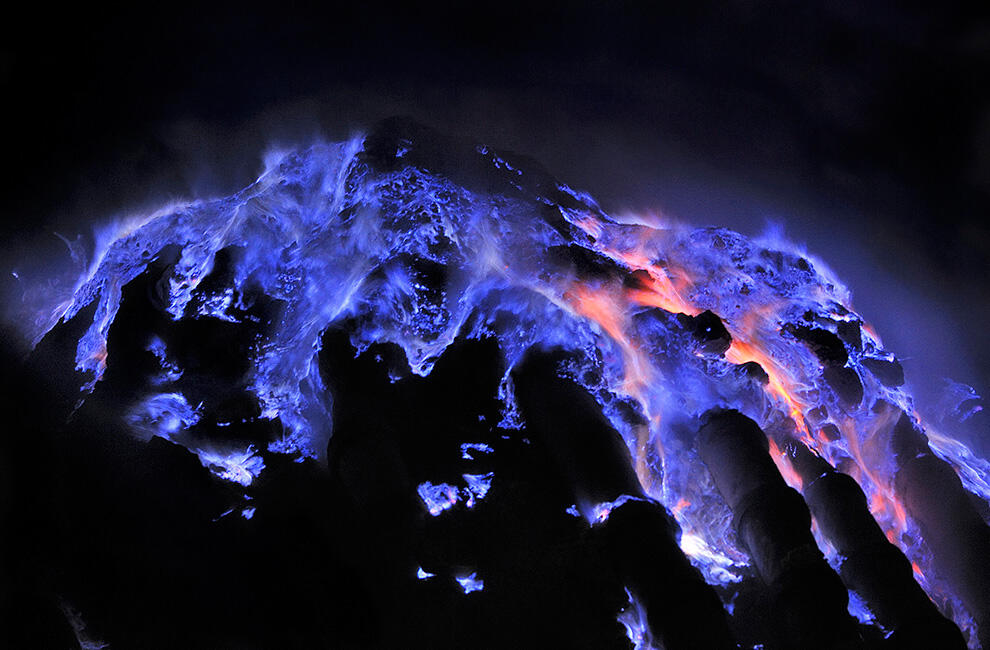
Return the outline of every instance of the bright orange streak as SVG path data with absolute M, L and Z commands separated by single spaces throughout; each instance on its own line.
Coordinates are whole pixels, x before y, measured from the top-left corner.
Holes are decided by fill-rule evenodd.
M 861 326 L 862 329 L 872 336 L 875 340 L 879 341 L 880 339 L 879 335 L 875 329 L 871 324 L 863 322 Z
M 873 492 L 869 499 L 869 508 L 871 512 L 875 514 L 880 512 L 884 509 L 885 505 L 882 495 L 878 492 Z
M 740 364 L 752 361 L 758 363 L 768 375 L 769 379 L 767 390 L 772 394 L 785 402 L 787 406 L 788 412 L 798 428 L 804 435 L 802 440 L 816 450 L 818 446 L 812 438 L 804 421 L 804 410 L 807 406 L 793 395 L 786 382 L 789 373 L 774 359 L 757 346 L 739 339 L 733 334 L 733 340 L 724 357 L 732 363 Z
M 897 499 L 890 500 L 894 510 L 895 517 L 901 530 L 905 530 L 907 526 L 907 515 L 903 504 Z
M 893 518 L 892 525 L 888 526 L 878 518 L 878 523 L 885 528 L 885 532 L 889 540 L 897 546 L 897 540 L 907 529 L 907 514 L 903 505 L 889 487 L 877 477 L 871 468 L 870 464 L 863 454 L 856 428 L 856 423 L 850 418 L 845 418 L 838 424 L 848 447 L 849 451 L 856 463 L 871 485 L 871 490 L 857 476 L 857 479 L 869 495 L 869 507 L 872 514 L 876 517 L 883 512 Z M 874 432 L 886 423 L 886 419 L 882 417 Z
M 695 316 L 702 311 L 686 300 L 683 295 L 694 284 L 683 269 L 673 279 L 664 269 L 656 265 L 644 254 L 637 252 L 622 252 L 608 251 L 609 255 L 636 270 L 646 271 L 649 280 L 643 279 L 646 286 L 641 289 L 628 289 L 626 295 L 632 301 L 641 305 L 657 307 L 672 313 L 682 313 Z
M 779 448 L 773 438 L 768 438 L 771 456 L 780 473 L 788 485 L 799 490 L 803 490 L 803 480 L 793 467 L 788 457 Z
M 100 347 L 100 348 L 93 352 L 87 360 L 95 360 L 97 363 L 97 374 L 102 374 L 105 369 L 108 356 L 107 346 L 104 342 Z
M 631 305 L 654 307 L 673 313 L 695 315 L 702 311 L 686 299 L 694 282 L 689 271 L 657 265 L 645 252 L 648 242 L 644 241 L 642 249 L 626 251 L 605 250 L 601 251 L 639 273 L 636 277 L 638 286 L 624 289 L 622 295 L 578 285 L 564 297 L 577 313 L 595 321 L 622 349 L 625 374 L 624 392 L 638 399 L 646 407 L 643 391 L 651 380 L 652 364 L 626 333 L 628 310 Z M 803 442 L 819 453 L 830 457 L 832 442 L 819 430 L 812 435 L 805 420 L 805 412 L 814 406 L 799 392 L 803 385 L 792 369 L 772 356 L 772 348 L 763 343 L 762 334 L 772 332 L 776 334 L 779 305 L 768 303 L 751 310 L 733 323 L 726 323 L 734 339 L 724 358 L 733 364 L 756 362 L 767 374 L 769 380 L 765 389 L 794 422 Z M 839 424 L 846 445 L 857 466 L 849 469 L 868 492 L 870 510 L 881 522 L 889 539 L 894 543 L 907 528 L 907 513 L 889 487 L 878 479 L 861 449 L 856 423 L 849 417 Z M 787 483 L 796 489 L 803 490 L 803 481 L 785 455 L 771 438 L 770 447 L 773 460 Z M 650 428 L 642 427 L 636 434 L 636 471 L 643 486 L 647 485 L 650 472 L 646 459 Z M 597 239 L 601 233 L 601 224 L 590 218 L 577 223 L 578 227 Z M 673 510 L 677 513 L 690 504 L 682 499 Z M 655 443 L 662 459 L 661 440 L 657 437 Z M 866 332 L 876 338 L 876 331 L 864 325 Z
M 655 426 L 659 421 L 659 414 L 651 416 L 645 389 L 653 381 L 653 368 L 647 355 L 634 344 L 625 332 L 627 316 L 624 303 L 619 303 L 611 292 L 603 289 L 595 290 L 585 285 L 576 284 L 571 291 L 565 293 L 563 297 L 578 314 L 594 321 L 620 346 L 623 358 L 624 381 L 621 390 L 639 401 L 648 416 Z M 640 425 L 636 430 L 635 470 L 641 485 L 648 490 L 651 483 L 651 468 L 647 462 L 650 437 L 650 425 Z M 663 449 L 658 437 L 655 448 L 662 463 Z
M 605 291 L 596 292 L 583 285 L 576 285 L 572 292 L 564 293 L 564 297 L 579 314 L 596 322 L 616 341 L 620 343 L 628 343 L 623 326 L 624 315 L 621 309 Z
M 619 304 L 611 293 L 605 290 L 593 290 L 587 286 L 578 284 L 574 286 L 573 290 L 565 293 L 564 298 L 577 313 L 598 323 L 621 348 L 623 356 L 623 365 L 625 376 L 622 391 L 640 401 L 646 411 L 647 403 L 643 390 L 652 380 L 653 370 L 649 359 L 629 338 L 625 332 L 626 313 L 623 305 Z
M 821 429 L 811 433 L 804 415 L 817 405 L 818 397 L 806 392 L 801 369 L 775 357 L 774 337 L 779 331 L 780 304 L 768 300 L 725 323 L 732 337 L 731 346 L 724 356 L 729 363 L 756 362 L 768 375 L 765 390 L 779 409 L 791 417 L 802 442 L 834 464 L 848 453 L 855 462 L 842 470 L 851 473 L 868 495 L 870 509 L 892 544 L 903 546 L 908 524 L 907 513 L 888 482 L 880 480 L 882 473 L 870 457 L 877 441 L 871 442 L 885 425 L 885 417 L 879 414 L 860 424 L 841 412 L 829 414 L 842 433 L 840 440 L 832 441 Z M 669 259 L 655 264 L 659 256 L 649 254 L 656 242 L 645 235 L 639 245 L 627 251 L 607 250 L 601 251 L 634 271 L 635 286 L 624 288 L 621 295 L 579 287 L 575 293 L 581 305 L 568 298 L 576 311 L 596 321 L 622 348 L 626 378 L 623 390 L 646 404 L 639 392 L 649 384 L 650 361 L 626 335 L 628 310 L 637 305 L 659 308 L 671 313 L 697 315 L 701 310 L 687 299 L 697 282 L 704 284 L 704 278 L 696 279 L 689 270 L 671 266 Z M 798 490 L 803 490 L 803 482 L 786 454 L 770 439 L 772 458 L 787 483 Z M 645 431 L 636 431 L 636 472 L 645 487 L 650 470 L 646 458 L 649 431 L 660 430 L 655 426 Z M 598 240 L 602 231 L 600 223 L 589 218 L 577 226 Z M 864 333 L 879 341 L 879 335 L 869 324 L 863 324 Z M 682 498 L 672 510 L 679 515 L 690 503 Z M 660 436 L 655 434 L 654 440 L 659 456 L 663 458 Z M 920 580 L 925 578 L 918 564 L 911 566 Z
M 655 291 L 638 289 L 627 289 L 626 294 L 631 301 L 640 305 L 659 308 L 672 313 L 684 313 L 690 315 L 698 315 L 699 310 L 683 304 L 661 293 Z
M 594 239 L 598 239 L 602 233 L 602 227 L 598 219 L 592 216 L 587 216 L 587 217 L 579 219 L 573 222 L 572 223 Z

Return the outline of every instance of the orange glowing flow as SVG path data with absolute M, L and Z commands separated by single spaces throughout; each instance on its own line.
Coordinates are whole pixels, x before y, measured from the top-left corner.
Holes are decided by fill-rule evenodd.
M 693 283 L 687 272 L 682 269 L 675 274 L 670 274 L 662 268 L 652 263 L 648 257 L 638 252 L 612 252 L 611 255 L 635 270 L 646 272 L 647 278 L 640 278 L 643 288 L 631 288 L 626 291 L 627 298 L 638 305 L 657 307 L 672 313 L 682 313 L 696 316 L 701 310 L 684 298 Z
M 622 391 L 639 401 L 652 424 L 656 426 L 660 420 L 659 414 L 651 415 L 646 390 L 653 380 L 654 370 L 648 357 L 626 334 L 626 303 L 620 303 L 610 291 L 603 289 L 594 289 L 582 284 L 576 284 L 572 289 L 564 294 L 564 298 L 578 314 L 595 322 L 618 344 L 622 352 L 624 377 Z M 645 425 L 638 427 L 634 451 L 635 470 L 640 483 L 648 492 L 652 481 L 652 469 L 647 461 L 651 435 L 650 426 Z M 661 464 L 663 457 L 662 442 L 657 438 L 655 446 Z
M 108 355 L 106 344 L 102 344 L 87 360 L 96 362 L 97 374 L 99 375 L 103 373 L 106 368 Z
M 787 455 L 780 450 L 773 438 L 768 438 L 771 456 L 781 475 L 789 486 L 794 488 L 800 491 L 803 490 L 803 479 L 793 467 Z
M 578 284 L 574 287 L 572 291 L 564 294 L 564 297 L 579 314 L 594 321 L 606 331 L 611 338 L 621 343 L 627 342 L 623 326 L 624 315 L 620 306 L 604 291 L 594 291 L 587 286 Z
M 769 377 L 767 390 L 786 404 L 788 413 L 799 430 L 805 435 L 801 438 L 813 448 L 817 448 L 817 443 L 812 439 L 804 419 L 804 411 L 808 406 L 794 395 L 794 390 L 790 385 L 790 373 L 778 362 L 774 358 L 757 346 L 740 339 L 733 333 L 733 339 L 729 349 L 725 352 L 725 357 L 730 363 L 740 364 L 748 362 L 756 362 L 762 367 Z
M 754 301 L 739 315 L 739 305 L 725 325 L 733 339 L 723 357 L 731 364 L 756 362 L 769 377 L 764 389 L 777 408 L 791 418 L 800 441 L 837 467 L 842 459 L 855 461 L 841 470 L 851 473 L 867 494 L 869 508 L 891 543 L 903 547 L 910 524 L 907 512 L 879 467 L 870 465 L 876 444 L 870 443 L 888 424 L 881 414 L 863 423 L 840 411 L 828 414 L 842 434 L 835 440 L 817 426 L 811 432 L 806 417 L 819 403 L 817 392 L 808 390 L 801 359 L 793 359 L 778 339 L 783 303 L 774 299 Z M 637 478 L 649 494 L 657 476 L 647 457 L 654 447 L 662 464 L 664 457 L 658 415 L 651 417 L 648 390 L 657 378 L 657 370 L 628 327 L 631 313 L 641 306 L 694 316 L 703 311 L 689 300 L 695 286 L 705 286 L 705 279 L 688 269 L 673 265 L 668 257 L 649 253 L 655 242 L 645 238 L 639 244 L 625 249 L 605 248 L 599 250 L 632 271 L 624 285 L 591 286 L 577 281 L 563 297 L 574 313 L 593 321 L 620 347 L 623 365 L 622 391 L 640 402 L 651 423 L 637 427 L 631 444 Z M 771 457 L 787 484 L 802 492 L 805 484 L 789 457 L 771 436 L 769 440 Z M 598 241 L 603 234 L 602 223 L 590 216 L 573 224 Z M 682 495 L 670 509 L 677 518 L 691 517 L 691 502 Z M 914 562 L 912 568 L 919 579 L 925 579 L 921 566 Z M 874 329 L 864 323 L 864 333 L 879 340 Z M 691 537 L 692 524 L 688 520 L 682 523 Z
M 618 303 L 607 290 L 593 290 L 585 285 L 577 284 L 572 290 L 564 294 L 564 298 L 578 314 L 594 321 L 620 346 L 623 355 L 624 377 L 623 391 L 640 401 L 646 408 L 647 404 L 643 390 L 652 380 L 653 371 L 649 359 L 629 338 L 625 332 L 626 313 L 623 305 Z
M 576 219 L 572 223 L 594 239 L 598 239 L 602 234 L 602 226 L 598 219 L 593 216 L 587 216 L 587 217 Z
M 860 472 L 864 475 L 868 482 L 864 483 L 859 476 L 855 477 L 868 495 L 869 509 L 885 532 L 889 540 L 896 545 L 899 537 L 907 531 L 908 519 L 906 509 L 889 486 L 878 477 L 865 457 L 856 430 L 856 423 L 850 418 L 844 418 L 838 425 L 847 444 L 850 454 L 855 461 Z M 882 417 L 876 428 L 884 426 L 885 422 Z

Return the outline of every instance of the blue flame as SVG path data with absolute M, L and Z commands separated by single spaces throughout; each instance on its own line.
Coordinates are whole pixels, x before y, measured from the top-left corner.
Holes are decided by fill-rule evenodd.
M 442 512 L 451 508 L 463 499 L 466 507 L 471 508 L 480 500 L 486 496 L 491 488 L 494 473 L 490 472 L 482 475 L 467 474 L 461 475 L 467 486 L 462 488 L 445 483 L 434 484 L 428 481 L 420 484 L 416 491 L 432 516 L 437 516 Z
M 493 450 L 489 445 L 481 443 L 465 443 L 460 446 L 462 457 L 464 460 L 474 460 L 474 453 L 485 454 L 490 454 Z
M 662 650 L 662 646 L 652 635 L 647 622 L 645 609 L 626 587 L 625 591 L 629 604 L 620 611 L 617 619 L 626 630 L 627 635 L 635 650 Z
M 197 423 L 200 417 L 198 410 L 190 405 L 181 393 L 161 393 L 149 397 L 137 405 L 127 416 L 127 421 L 135 431 L 143 433 L 148 437 L 155 435 L 168 439 L 173 435 Z
M 480 500 L 484 498 L 490 490 L 494 474 L 490 472 L 482 475 L 464 474 L 462 477 L 467 484 L 467 490 L 468 494 L 467 507 L 472 507 L 476 500 Z
M 679 432 L 712 406 L 737 408 L 774 435 L 799 436 L 830 461 L 864 469 L 859 479 L 868 494 L 884 496 L 894 473 L 890 453 L 862 458 L 863 444 L 884 452 L 890 436 L 889 415 L 872 407 L 883 402 L 914 414 L 912 397 L 904 387 L 888 385 L 868 368 L 895 359 L 852 307 L 849 292 L 823 262 L 776 236 L 757 242 L 722 228 L 695 228 L 651 218 L 607 216 L 589 195 L 559 184 L 527 183 L 526 174 L 485 146 L 475 152 L 505 183 L 505 191 L 475 190 L 408 163 L 416 142 L 399 143 L 394 167 L 381 170 L 364 158 L 365 138 L 271 153 L 258 180 L 232 196 L 175 203 L 153 213 L 118 220 L 99 231 L 88 259 L 77 242 L 65 241 L 80 270 L 75 281 L 35 291 L 24 282 L 27 304 L 47 303 L 26 318 L 26 337 L 35 342 L 59 322 L 93 304 L 94 316 L 76 349 L 76 368 L 88 374 L 87 391 L 99 383 L 108 364 L 107 336 L 121 304 L 122 288 L 142 273 L 159 250 L 174 244 L 182 253 L 163 279 L 163 310 L 173 319 L 214 319 L 246 327 L 251 293 L 259 291 L 283 306 L 280 316 L 252 347 L 247 387 L 260 406 L 260 417 L 279 426 L 261 453 L 254 448 L 194 449 L 204 465 L 220 478 L 248 487 L 265 467 L 264 452 L 324 460 L 332 427 L 330 398 L 316 361 L 323 331 L 349 318 L 352 342 L 360 352 L 375 342 L 401 345 L 413 373 L 424 376 L 456 337 L 497 339 L 507 365 L 498 393 L 502 406 L 500 428 L 522 428 L 510 373 L 530 348 L 563 348 L 574 353 L 564 372 L 586 387 L 630 448 L 644 492 L 671 510 L 684 531 L 680 545 L 713 584 L 734 583 L 748 560 L 731 533 L 731 513 L 715 492 L 702 462 Z M 824 377 L 821 359 L 782 326 L 799 322 L 834 333 L 855 330 L 858 343 L 848 345 L 847 370 L 861 383 L 866 397 L 858 404 L 847 404 Z M 172 437 L 200 422 L 200 408 L 175 391 L 142 396 L 126 417 L 136 435 Z M 463 502 L 470 508 L 492 489 L 492 474 L 463 474 L 464 487 L 423 481 L 416 490 L 432 516 Z M 990 465 L 959 442 L 928 427 L 934 449 L 956 468 L 968 490 L 990 499 Z M 706 309 L 718 314 L 733 337 L 732 358 L 711 352 L 688 334 L 677 313 L 693 316 Z M 745 345 L 760 351 L 762 364 L 786 369 L 788 394 L 772 381 L 765 390 L 740 371 Z M 218 291 L 201 290 L 221 250 L 238 248 L 229 284 Z M 184 376 L 162 341 L 153 339 L 148 346 L 162 372 L 153 383 L 164 386 Z M 910 520 L 896 541 L 927 573 L 931 563 L 917 527 Z M 587 522 L 603 521 L 615 504 L 578 504 Z M 492 451 L 480 442 L 460 446 L 465 461 Z M 877 512 L 878 521 L 890 531 L 897 523 L 892 512 Z M 836 440 L 815 436 L 826 425 L 842 429 Z M 650 285 L 637 296 L 636 283 Z
M 484 584 L 483 580 L 479 579 L 476 572 L 472 572 L 470 575 L 454 577 L 459 584 L 466 595 L 475 591 L 480 591 L 484 589 Z
M 223 453 L 215 451 L 196 450 L 200 461 L 206 467 L 215 475 L 221 479 L 237 483 L 245 487 L 249 486 L 265 467 L 264 459 L 259 456 L 253 446 L 248 446 L 246 449 Z
M 459 499 L 460 493 L 457 487 L 445 483 L 435 484 L 428 482 L 424 482 L 418 486 L 417 491 L 422 501 L 423 501 L 431 515 L 436 516 L 442 512 L 451 508 Z

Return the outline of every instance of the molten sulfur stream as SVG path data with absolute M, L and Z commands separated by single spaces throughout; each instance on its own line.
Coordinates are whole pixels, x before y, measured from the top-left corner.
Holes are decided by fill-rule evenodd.
M 655 432 L 659 428 L 660 414 L 651 414 L 647 393 L 657 373 L 647 354 L 627 335 L 628 317 L 626 306 L 621 297 L 606 289 L 593 289 L 589 286 L 576 283 L 563 297 L 569 307 L 580 315 L 597 323 L 619 347 L 622 353 L 624 377 L 620 390 L 640 404 Z M 655 442 L 655 447 L 662 466 L 663 452 L 659 437 L 651 434 L 651 426 L 645 424 L 635 426 L 634 467 L 641 484 L 649 493 L 652 482 L 651 469 L 647 461 L 651 437 Z
M 877 472 L 885 446 L 880 443 L 893 424 L 892 415 L 884 412 L 861 415 L 856 419 L 845 413 L 831 414 L 842 435 L 835 442 L 819 430 L 810 428 L 806 414 L 818 406 L 799 365 L 779 351 L 782 314 L 788 301 L 781 299 L 753 307 L 725 323 L 733 341 L 723 357 L 732 364 L 756 362 L 769 376 L 764 388 L 772 406 L 793 421 L 794 433 L 808 448 L 855 477 L 868 495 L 870 508 L 889 539 L 913 557 L 918 549 L 908 548 L 912 542 L 906 510 L 895 494 L 889 473 Z M 668 259 L 662 264 L 653 262 L 644 245 L 628 250 L 603 247 L 598 250 L 636 273 L 635 287 L 597 286 L 576 281 L 563 293 L 564 302 L 573 312 L 596 323 L 621 350 L 624 376 L 620 391 L 638 401 L 651 424 L 634 427 L 635 440 L 629 441 L 637 475 L 646 492 L 664 501 L 678 499 L 671 511 L 680 522 L 688 539 L 700 539 L 686 515 L 692 504 L 681 495 L 668 495 L 663 487 L 664 459 L 660 433 L 660 414 L 648 398 L 661 374 L 629 329 L 631 311 L 643 307 L 655 307 L 671 313 L 698 315 L 703 309 L 689 299 L 698 280 L 687 268 L 678 268 Z M 789 459 L 771 437 L 770 453 L 786 482 L 799 491 L 805 486 Z M 589 217 L 576 225 L 597 240 L 602 235 L 602 224 Z M 815 531 L 827 555 L 835 550 Z M 648 462 L 652 439 L 658 461 Z M 915 573 L 924 580 L 922 568 L 914 562 Z

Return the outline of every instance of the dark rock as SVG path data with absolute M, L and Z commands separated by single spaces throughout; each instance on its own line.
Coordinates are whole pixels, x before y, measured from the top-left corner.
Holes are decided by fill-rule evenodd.
M 672 649 L 709 648 L 713 650 L 735 648 L 723 608 L 717 596 L 683 554 L 677 544 L 673 533 L 676 526 L 667 512 L 657 503 L 646 501 L 628 501 L 612 511 L 600 529 L 610 558 L 624 582 L 646 610 L 650 629 L 662 636 L 664 647 Z
M 990 528 L 979 515 L 958 476 L 950 465 L 932 453 L 923 452 L 913 457 L 904 458 L 896 475 L 895 487 L 909 514 L 919 523 L 929 547 L 932 551 L 935 565 L 939 572 L 950 580 L 960 598 L 976 622 L 980 642 L 985 646 L 990 642 L 990 563 L 986 562 L 990 554 Z
M 560 466 L 559 471 L 567 477 L 581 499 L 591 503 L 613 501 L 623 495 L 642 495 L 642 489 L 632 469 L 632 461 L 626 444 L 601 412 L 593 397 L 573 381 L 560 376 L 559 368 L 562 357 L 557 354 L 530 353 L 513 372 L 517 400 L 531 435 L 543 440 Z
M 789 456 L 805 483 L 804 494 L 817 523 L 826 537 L 844 558 L 840 569 L 843 582 L 863 598 L 882 624 L 895 632 L 899 641 L 891 643 L 893 647 L 964 649 L 965 643 L 958 628 L 940 614 L 928 596 L 915 580 L 910 562 L 898 548 L 890 543 L 869 510 L 866 496 L 853 477 L 835 471 L 830 465 L 799 442 L 795 441 L 788 444 Z
M 805 343 L 826 367 L 840 367 L 845 365 L 848 360 L 848 354 L 842 340 L 835 334 L 827 330 L 789 323 L 784 325 L 782 331 L 791 335 Z
M 849 321 L 841 320 L 836 322 L 836 331 L 839 337 L 846 345 L 855 350 L 862 350 L 862 339 L 861 322 L 857 320 L 851 320 Z
M 700 349 L 707 354 L 722 355 L 731 347 L 732 338 L 719 317 L 708 309 L 695 316 L 689 316 L 685 314 L 678 314 L 678 319 L 684 327 L 691 332 L 700 345 Z
M 818 549 L 810 532 L 811 515 L 800 494 L 786 485 L 769 454 L 769 443 L 757 424 L 735 410 L 713 410 L 703 414 L 698 435 L 698 452 L 711 473 L 717 489 L 732 510 L 735 527 L 740 539 L 749 552 L 754 564 L 767 586 L 770 608 L 778 624 L 774 630 L 782 647 L 820 648 L 858 647 L 861 641 L 854 624 L 847 612 L 847 592 Z
M 651 285 L 653 281 L 648 271 L 641 269 L 636 269 L 630 273 L 626 274 L 623 279 L 624 286 L 631 289 L 641 290 L 648 289 Z
M 738 369 L 747 377 L 765 386 L 765 385 L 769 383 L 769 375 L 760 364 L 754 361 L 750 361 L 738 365 Z
M 878 359 L 870 357 L 864 357 L 861 361 L 861 365 L 871 372 L 880 382 L 886 386 L 895 388 L 903 385 L 905 380 L 903 368 L 899 362 L 895 360 Z
M 829 441 L 833 441 L 839 440 L 842 436 L 841 432 L 836 425 L 831 423 L 827 423 L 821 427 L 821 431 Z
M 843 404 L 848 407 L 856 407 L 862 402 L 864 395 L 864 387 L 857 373 L 853 368 L 838 366 L 828 366 L 823 370 L 823 375 L 826 382 L 832 389 Z
M 573 244 L 548 247 L 547 252 L 548 260 L 554 265 L 572 269 L 579 279 L 604 279 L 624 277 L 626 270 L 615 261 L 585 247 Z

